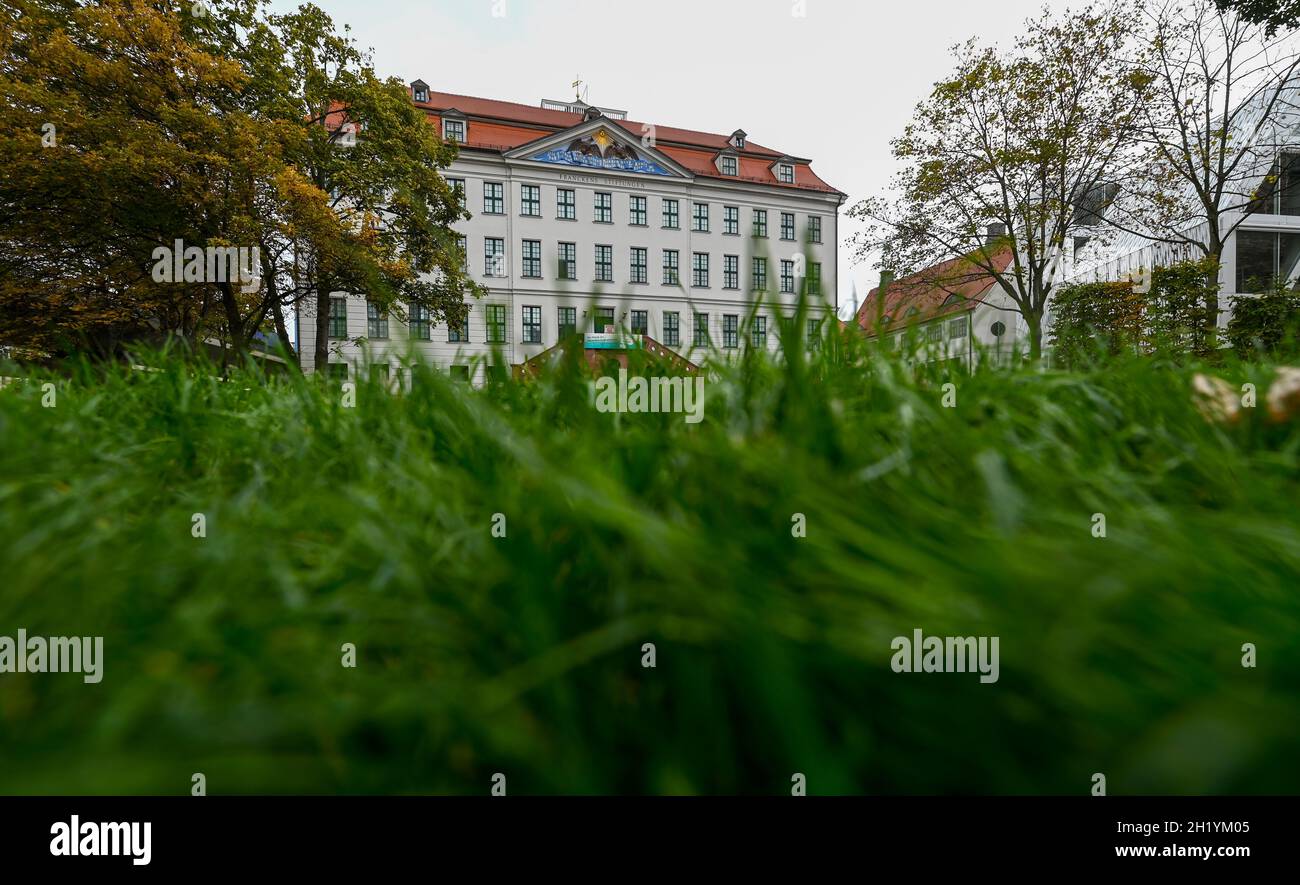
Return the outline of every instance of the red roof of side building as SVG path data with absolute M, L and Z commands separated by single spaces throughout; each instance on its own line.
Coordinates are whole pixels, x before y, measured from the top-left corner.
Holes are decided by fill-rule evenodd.
M 967 258 L 955 258 L 887 284 L 883 297 L 883 315 L 886 319 L 883 326 L 885 332 L 949 315 L 967 312 L 979 305 L 997 283 L 993 275 Z M 876 325 L 882 299 L 881 288 L 871 290 L 857 312 L 857 324 L 870 336 L 877 334 Z M 1012 260 L 1012 250 L 1004 248 L 993 255 L 990 263 L 1001 274 Z
M 738 176 L 723 176 L 714 161 L 721 151 L 731 148 L 730 136 L 672 127 L 606 118 L 608 124 L 620 127 L 637 140 L 653 131 L 656 149 L 700 177 L 747 181 L 782 188 L 843 194 L 814 173 L 807 160 L 787 156 L 746 139 L 745 149 L 735 151 L 738 161 Z M 469 128 L 463 147 L 504 152 L 584 122 L 582 114 L 515 103 L 447 93 L 430 92 L 428 101 L 416 103 L 440 123 L 442 111 L 454 110 L 476 120 Z M 795 184 L 781 183 L 770 168 L 781 158 L 795 166 Z

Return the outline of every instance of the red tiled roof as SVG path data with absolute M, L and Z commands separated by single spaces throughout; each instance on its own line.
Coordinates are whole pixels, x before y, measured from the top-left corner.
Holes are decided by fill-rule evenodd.
M 993 275 L 966 258 L 955 258 L 889 283 L 884 294 L 884 316 L 891 319 L 884 328 L 889 331 L 948 315 L 970 311 L 980 304 L 996 283 Z M 856 314 L 857 324 L 870 335 L 876 334 L 875 326 L 881 301 L 881 291 L 879 286 L 871 290 Z M 992 256 L 991 264 L 1000 274 L 1011 263 L 1011 250 L 1004 248 Z
M 428 101 L 416 103 L 439 122 L 443 111 L 454 110 L 480 120 L 470 127 L 464 147 L 503 152 L 584 122 L 581 114 L 503 101 L 446 93 L 430 92 Z M 786 155 L 747 140 L 745 150 L 738 151 L 739 176 L 723 176 L 713 163 L 717 153 L 730 147 L 730 136 L 654 124 L 653 130 L 658 150 L 698 176 L 730 180 L 741 180 L 790 189 L 840 193 L 812 171 L 808 162 L 795 158 L 788 159 L 796 168 L 796 184 L 779 183 L 769 166 Z M 607 118 L 605 122 L 621 127 L 638 141 L 650 128 L 650 124 Z

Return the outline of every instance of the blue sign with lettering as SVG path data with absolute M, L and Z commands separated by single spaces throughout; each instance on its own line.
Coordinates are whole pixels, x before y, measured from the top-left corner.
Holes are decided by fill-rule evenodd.
M 625 172 L 669 176 L 674 174 L 656 163 L 638 158 L 627 158 L 607 156 L 570 150 L 553 149 L 532 157 L 533 160 L 548 163 Z

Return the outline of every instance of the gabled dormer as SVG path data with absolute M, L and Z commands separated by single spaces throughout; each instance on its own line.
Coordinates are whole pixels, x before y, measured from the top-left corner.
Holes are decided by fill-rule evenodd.
M 772 175 L 779 183 L 786 184 L 797 184 L 796 164 L 793 158 L 787 156 L 783 156 L 769 166 Z
M 574 126 L 521 145 L 503 153 L 507 159 L 581 167 L 589 170 L 656 175 L 690 179 L 694 177 L 691 171 L 656 148 L 642 143 L 638 136 L 604 115 L 598 115 Z
M 746 145 L 747 133 L 739 128 L 730 135 L 729 143 L 733 149 L 740 150 L 744 150 Z
M 440 112 L 443 142 L 449 142 L 466 143 L 468 134 L 468 119 L 464 113 L 453 107 Z
M 737 177 L 739 174 L 739 153 L 734 147 L 730 147 L 720 152 L 715 159 L 715 167 L 720 175 L 731 177 Z
M 430 94 L 428 84 L 418 79 L 410 84 L 413 101 L 417 103 L 428 103 Z

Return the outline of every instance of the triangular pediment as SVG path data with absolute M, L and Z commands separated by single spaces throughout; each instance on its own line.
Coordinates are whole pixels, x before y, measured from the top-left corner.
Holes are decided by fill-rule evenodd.
M 644 145 L 639 138 L 610 119 L 601 116 L 517 147 L 505 154 L 506 158 L 624 174 L 656 175 L 666 177 L 693 178 L 690 171 L 654 148 Z

